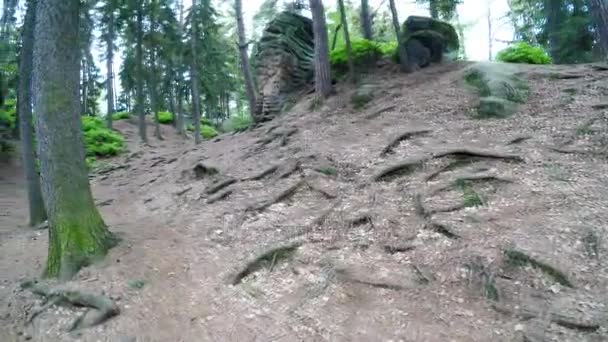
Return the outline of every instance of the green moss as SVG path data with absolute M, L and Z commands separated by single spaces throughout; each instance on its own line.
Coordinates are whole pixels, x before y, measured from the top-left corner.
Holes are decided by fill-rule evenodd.
M 513 266 L 518 266 L 520 267 L 529 265 L 535 268 L 540 270 L 552 278 L 558 283 L 564 286 L 573 288 L 574 287 L 566 274 L 554 267 L 546 263 L 536 259 L 521 251 L 510 249 L 504 251 L 507 263 Z
M 374 65 L 374 63 L 384 55 L 381 46 L 375 42 L 363 39 L 352 40 L 352 47 L 353 61 L 357 67 Z M 348 55 L 346 46 L 342 46 L 330 52 L 330 62 L 332 67 L 338 74 L 342 74 L 348 70 Z
M 107 254 L 108 250 L 117 244 L 118 240 L 107 228 L 91 199 L 87 201 L 72 201 L 68 204 L 64 203 L 59 204 L 56 215 L 50 215 L 49 224 L 49 249 L 46 268 L 43 276 L 50 278 L 58 278 L 62 280 L 69 280 L 83 267 L 87 266 L 101 259 Z
M 104 157 L 114 156 L 120 153 L 124 150 L 124 140 L 121 135 L 107 128 L 102 120 L 98 118 L 84 116 L 86 117 L 82 117 L 82 123 L 84 134 L 84 139 L 86 154 L 87 158 Z
M 473 189 L 471 182 L 461 179 L 457 179 L 453 185 L 458 189 L 462 191 L 463 197 L 463 204 L 465 208 L 483 206 L 483 201 L 479 194 Z
M 499 118 L 505 118 L 511 115 L 515 111 L 516 105 L 512 102 L 508 100 L 492 96 L 482 97 L 476 112 L 475 111 L 473 117 L 478 119 Z
M 227 132 L 239 132 L 243 131 L 247 129 L 252 125 L 253 121 L 250 115 L 239 115 L 238 116 L 234 116 L 230 118 L 225 122 L 223 123 L 222 127 L 222 131 Z
M 551 64 L 552 62 L 550 57 L 543 48 L 534 46 L 524 42 L 519 42 L 499 52 L 495 58 L 499 61 L 509 63 L 532 64 Z
M 158 122 L 162 124 L 172 124 L 174 121 L 174 115 L 170 112 L 166 111 L 162 111 L 158 113 Z
M 316 169 L 319 172 L 328 176 L 333 176 L 337 175 L 338 172 L 337 169 L 331 166 L 323 166 Z
M 211 139 L 217 136 L 218 134 L 217 130 L 214 127 L 210 126 L 204 125 L 202 126 L 201 127 L 201 135 L 203 138 L 204 139 Z
M 131 116 L 132 115 L 128 112 L 119 112 L 112 114 L 112 120 L 116 121 L 129 119 Z

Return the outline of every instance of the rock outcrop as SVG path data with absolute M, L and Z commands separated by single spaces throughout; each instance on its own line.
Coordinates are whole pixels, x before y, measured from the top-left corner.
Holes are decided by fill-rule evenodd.
M 404 23 L 402 29 L 402 44 L 405 44 L 408 55 L 408 61 L 413 70 L 425 67 L 432 63 L 438 63 L 442 61 L 446 55 L 457 53 L 459 46 L 459 40 L 455 29 L 451 24 L 438 20 L 426 17 L 414 16 L 410 16 Z
M 257 62 L 256 73 L 259 91 L 254 118 L 256 122 L 269 121 L 281 112 L 290 94 L 299 89 L 312 80 L 314 72 L 313 58 L 314 54 L 314 46 L 312 20 L 291 12 L 282 12 L 268 24 L 258 45 L 255 58 Z

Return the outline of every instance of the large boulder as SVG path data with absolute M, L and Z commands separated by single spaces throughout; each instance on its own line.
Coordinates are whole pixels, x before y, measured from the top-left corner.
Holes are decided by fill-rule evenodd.
M 254 120 L 258 122 L 270 120 L 281 112 L 290 95 L 311 81 L 314 75 L 314 44 L 312 20 L 294 13 L 286 11 L 279 14 L 267 25 L 260 40 L 257 44 L 254 58 L 256 62 L 256 74 L 259 90 Z
M 409 59 L 410 66 L 413 70 L 425 67 L 431 63 L 438 63 L 442 61 L 445 55 L 453 54 L 457 52 L 459 48 L 459 42 L 458 35 L 452 25 L 448 23 L 428 17 L 415 16 L 411 16 L 403 23 L 401 38 L 403 42 L 400 43 L 405 44 Z

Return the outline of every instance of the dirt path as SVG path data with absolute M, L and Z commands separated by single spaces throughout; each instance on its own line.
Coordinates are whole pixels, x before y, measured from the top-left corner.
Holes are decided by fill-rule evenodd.
M 318 111 L 310 112 L 306 97 L 286 116 L 244 133 L 223 136 L 195 148 L 165 128 L 166 139 L 140 149 L 135 136 L 135 126 L 125 123 L 118 128 L 128 137 L 130 152 L 111 162 L 92 180 L 95 197 L 109 226 L 124 239 L 101 264 L 83 270 L 74 284 L 92 291 L 103 291 L 118 302 L 122 314 L 103 325 L 72 336 L 62 331 L 76 315 L 69 309 L 52 309 L 39 316 L 31 327 L 22 324 L 36 297 L 16 289 L 20 278 L 38 275 L 46 247 L 46 235 L 13 227 L 24 219 L 22 182 L 14 176 L 2 178 L 1 203 L 9 203 L 11 226 L 0 232 L 0 317 L 12 331 L 23 331 L 37 341 L 259 341 L 376 341 L 599 341 L 607 339 L 608 272 L 603 252 L 607 223 L 608 166 L 605 156 L 608 123 L 599 105 L 607 89 L 601 82 L 608 74 L 583 66 L 575 68 L 533 68 L 524 72 L 530 82 L 531 98 L 511 119 L 477 121 L 468 117 L 476 96 L 462 85 L 462 63 L 429 68 L 411 76 L 396 76 L 391 68 L 365 80 L 378 88 L 376 99 L 362 110 L 351 109 L 347 95 L 335 97 Z M 378 177 L 378 172 L 395 163 L 411 163 L 401 174 Z M 204 175 L 202 165 L 219 169 L 219 175 Z M 288 245 L 293 246 L 257 259 L 263 252 Z M 579 78 L 558 79 L 559 73 L 575 73 Z M 476 155 L 462 159 L 462 147 Z

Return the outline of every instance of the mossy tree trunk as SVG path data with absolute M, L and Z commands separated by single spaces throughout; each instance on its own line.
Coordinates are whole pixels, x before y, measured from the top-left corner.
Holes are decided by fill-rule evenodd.
M 191 61 L 190 70 L 191 84 L 192 106 L 192 115 L 194 128 L 195 144 L 201 144 L 201 129 L 200 125 L 201 117 L 201 110 L 199 86 L 198 69 L 197 60 L 198 58 L 196 41 L 197 37 L 197 17 L 196 13 L 197 9 L 197 1 L 192 0 L 191 13 L 191 21 L 192 23 L 190 44 L 191 42 Z
M 341 17 L 341 21 L 343 28 L 343 34 L 346 46 L 348 60 L 349 72 L 349 79 L 352 83 L 356 83 L 356 77 L 355 64 L 354 66 L 352 47 L 350 37 L 348 25 L 344 3 L 344 0 L 338 0 L 338 3 Z
M 328 35 L 326 25 L 325 11 L 321 0 L 309 0 L 313 19 L 314 45 L 315 83 L 315 91 L 317 99 L 321 100 L 328 97 L 332 91 L 331 74 L 329 58 Z
M 32 112 L 32 85 L 33 49 L 34 39 L 35 13 L 37 4 L 37 0 L 29 0 L 27 3 L 27 8 L 22 31 L 22 44 L 19 68 L 19 81 L 18 98 L 20 129 L 21 149 L 23 164 L 27 185 L 29 212 L 29 224 L 33 226 L 37 225 L 45 221 L 47 217 L 41 191 L 40 177 L 36 169 L 36 160 L 34 142 L 34 132 Z
M 599 42 L 599 46 L 602 54 L 602 59 L 605 60 L 608 58 L 608 3 L 604 0 L 589 0 L 590 9 L 595 28 L 596 28 L 596 35 Z
M 240 55 L 241 67 L 245 83 L 245 87 L 248 99 L 250 112 L 252 117 L 255 117 L 256 98 L 254 81 L 253 80 L 248 54 L 248 45 L 246 36 L 242 10 L 242 0 L 235 0 L 235 13 L 237 25 L 238 45 L 239 53 Z
M 361 17 L 361 29 L 363 37 L 368 40 L 373 40 L 373 30 L 372 25 L 373 27 L 372 16 L 370 12 L 369 0 L 362 0 L 361 3 L 360 15 Z
M 71 278 L 80 268 L 104 256 L 117 240 L 107 228 L 93 201 L 86 168 L 79 100 L 79 48 L 73 44 L 78 41 L 80 0 L 39 0 L 36 16 L 34 58 L 35 112 L 43 197 L 49 218 L 49 251 L 45 273 L 46 277 L 58 277 L 63 280 Z
M 392 22 L 394 27 L 396 37 L 398 44 L 398 52 L 401 70 L 404 72 L 412 72 L 411 68 L 409 64 L 407 52 L 405 42 L 402 41 L 401 36 L 399 21 L 398 14 L 394 0 L 389 0 L 389 6 L 392 18 Z
M 136 5 L 137 6 L 136 13 L 136 68 L 136 109 L 139 121 L 138 123 L 140 139 L 143 143 L 147 143 L 147 133 L 145 117 L 144 90 L 143 49 L 143 37 L 144 33 L 143 22 L 143 1 L 138 1 Z

